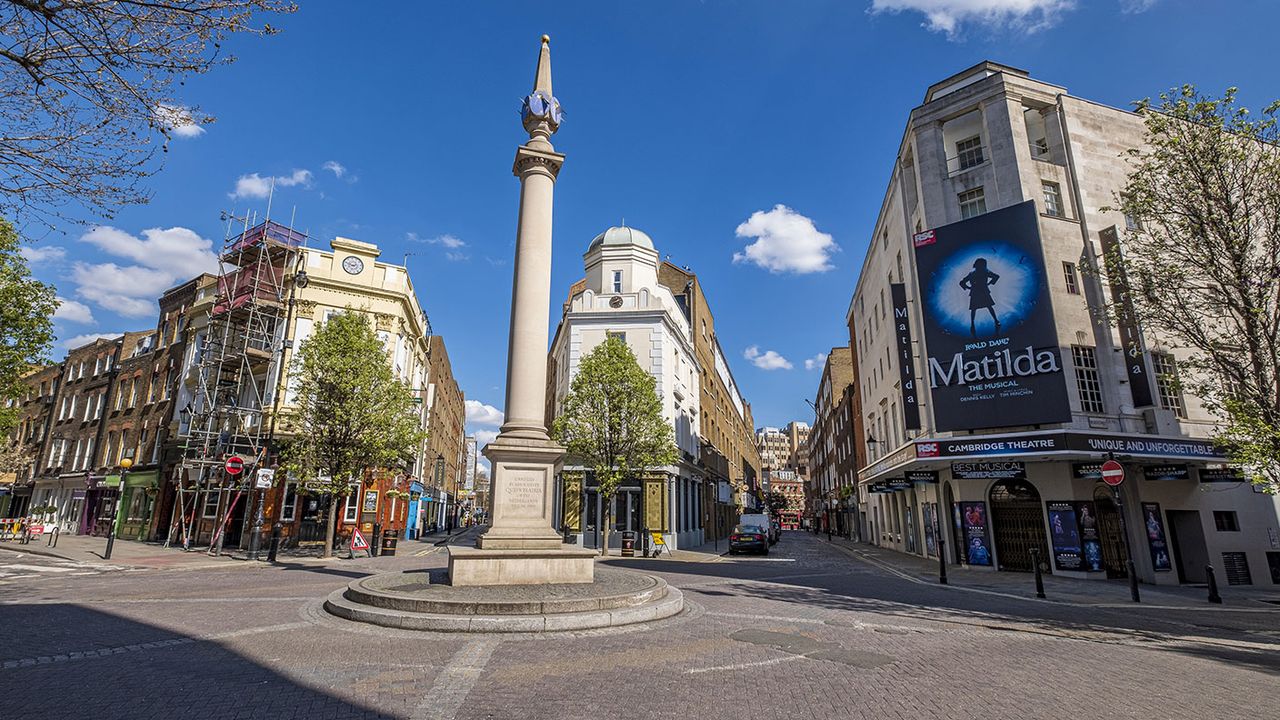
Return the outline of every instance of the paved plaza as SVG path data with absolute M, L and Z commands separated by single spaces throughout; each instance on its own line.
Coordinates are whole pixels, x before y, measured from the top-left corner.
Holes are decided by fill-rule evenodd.
M 790 532 L 767 558 L 685 553 L 669 560 L 613 559 L 608 563 L 653 572 L 684 591 L 689 607 L 675 618 L 640 627 L 538 636 L 469 636 L 384 629 L 337 620 L 321 610 L 322 598 L 356 577 L 383 570 L 444 566 L 445 554 L 431 543 L 405 543 L 399 557 L 333 561 L 287 560 L 275 566 L 234 561 L 185 569 L 105 566 L 0 549 L 0 615 L 7 630 L 0 667 L 5 708 L 46 718 L 691 718 L 1167 718 L 1276 718 L 1280 712 L 1274 701 L 1280 667 L 1280 608 L 1255 597 L 1220 608 L 1049 603 L 926 583 L 809 534 Z

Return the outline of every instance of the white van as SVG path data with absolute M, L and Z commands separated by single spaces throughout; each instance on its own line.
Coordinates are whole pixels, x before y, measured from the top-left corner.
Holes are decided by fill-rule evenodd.
M 740 525 L 754 525 L 765 529 L 768 535 L 770 544 L 775 544 L 779 539 L 779 534 L 768 515 L 763 513 L 759 514 L 742 514 L 738 521 Z

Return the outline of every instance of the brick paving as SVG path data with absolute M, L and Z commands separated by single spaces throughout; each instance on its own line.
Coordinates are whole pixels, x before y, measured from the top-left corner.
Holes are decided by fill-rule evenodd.
M 445 554 L 418 544 L 395 557 L 326 562 L 287 561 L 277 566 L 232 562 L 193 571 L 161 568 L 81 574 L 50 572 L 24 579 L 0 579 L 0 684 L 6 715 L 20 713 L 49 718 L 503 718 L 1055 718 L 1280 718 L 1274 699 L 1280 668 L 1280 613 L 1074 606 L 947 589 L 911 581 L 802 533 L 788 533 L 768 558 L 686 557 L 606 562 L 658 574 L 685 591 L 689 606 L 683 615 L 641 628 L 502 638 L 398 631 L 346 623 L 319 611 L 320 598 L 356 577 L 385 570 L 444 566 Z M 66 562 L 32 555 L 23 564 Z

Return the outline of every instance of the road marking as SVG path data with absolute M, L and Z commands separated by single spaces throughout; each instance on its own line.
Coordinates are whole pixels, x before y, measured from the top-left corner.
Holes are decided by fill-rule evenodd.
M 756 667 L 768 666 L 791 661 L 809 659 L 803 655 L 788 655 L 786 656 L 762 661 L 721 666 L 688 669 L 684 674 L 696 674 L 719 671 L 733 671 Z
M 919 633 L 932 633 L 938 631 L 930 629 L 912 626 L 878 623 L 869 623 L 858 620 L 848 620 L 838 619 L 826 620 L 810 618 L 796 618 L 792 617 L 749 614 L 707 612 L 706 616 L 769 622 L 783 622 L 805 624 L 819 624 L 857 630 L 892 630 Z
M 71 567 L 56 567 L 15 563 L 11 564 L 0 565 L 0 569 L 26 570 L 29 571 L 58 573 L 62 573 L 71 572 L 77 569 L 75 566 Z
M 487 638 L 470 642 L 457 651 L 436 677 L 432 687 L 425 695 L 413 716 L 414 720 L 453 720 L 490 659 L 500 640 L 493 638 Z

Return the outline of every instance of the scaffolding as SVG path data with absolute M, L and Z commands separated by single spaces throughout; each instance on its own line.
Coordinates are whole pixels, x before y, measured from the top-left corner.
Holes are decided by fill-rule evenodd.
M 202 534 L 199 526 L 216 494 L 214 524 L 208 535 L 210 553 L 219 553 L 238 505 L 252 498 L 254 470 L 265 463 L 271 440 L 270 417 L 280 383 L 292 281 L 308 236 L 269 219 L 250 228 L 246 218 L 244 231 L 226 240 L 219 258 L 220 268 L 205 335 L 195 348 L 191 364 L 195 389 L 180 428 L 184 442 L 176 484 L 175 511 L 182 515 L 171 527 L 170 543 L 178 532 L 187 550 Z M 244 460 L 244 470 L 239 476 L 225 473 L 226 460 L 234 455 Z M 247 506 L 241 517 L 250 517 Z

